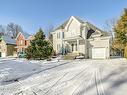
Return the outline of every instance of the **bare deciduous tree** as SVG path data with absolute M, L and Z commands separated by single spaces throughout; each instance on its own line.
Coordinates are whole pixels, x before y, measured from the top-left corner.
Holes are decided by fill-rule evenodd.
M 52 44 L 53 42 L 53 37 L 51 33 L 52 31 L 53 33 L 54 27 L 55 26 L 51 25 L 47 28 L 48 38 L 51 42 Z
M 104 30 L 108 32 L 109 32 L 112 37 L 112 41 L 114 37 L 114 28 L 116 24 L 117 20 L 114 18 L 110 19 L 109 19 L 105 21 Z
M 0 25 L 0 36 L 5 35 L 6 35 L 5 29 L 3 25 Z
M 116 25 L 117 20 L 114 18 L 110 19 L 109 19 L 105 21 L 104 30 L 110 33 L 111 37 L 111 44 L 112 42 L 111 47 L 111 54 L 114 55 L 115 55 L 115 46 L 114 48 L 115 44 L 115 33 L 114 29 Z
M 10 22 L 7 26 L 6 31 L 7 29 L 7 34 L 13 37 L 13 38 L 17 38 L 16 37 L 19 32 L 23 32 L 22 28 L 20 28 L 22 27 L 17 24 L 11 23 Z

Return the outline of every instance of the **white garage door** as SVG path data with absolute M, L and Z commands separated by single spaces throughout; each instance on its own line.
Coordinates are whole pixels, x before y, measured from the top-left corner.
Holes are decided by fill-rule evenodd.
M 3 56 L 1 57 L 6 57 L 6 54 L 4 53 L 0 54 Z
M 92 58 L 95 59 L 106 59 L 106 48 L 92 48 Z

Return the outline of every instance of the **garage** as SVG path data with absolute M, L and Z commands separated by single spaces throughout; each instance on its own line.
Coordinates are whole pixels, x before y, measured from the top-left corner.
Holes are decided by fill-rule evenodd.
M 6 53 L 2 52 L 1 55 L 1 57 L 6 57 Z
M 106 48 L 101 48 L 97 47 L 99 48 L 92 48 L 92 59 L 106 59 Z

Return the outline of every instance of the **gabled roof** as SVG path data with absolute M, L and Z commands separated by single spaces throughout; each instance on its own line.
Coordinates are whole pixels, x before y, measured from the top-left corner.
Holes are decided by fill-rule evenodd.
M 19 32 L 16 38 L 16 40 L 21 33 L 23 35 L 25 39 L 28 39 L 31 35 L 25 32 Z
M 60 29 L 64 29 L 69 20 L 70 19 L 67 20 L 62 24 L 57 27 L 54 31 Z
M 109 33 L 108 33 L 104 31 L 103 31 L 95 26 L 89 22 L 83 20 L 78 17 L 74 16 L 71 16 L 80 22 L 82 24 L 86 24 L 87 26 L 88 27 L 96 32 L 92 33 L 92 35 L 96 35 L 100 34 L 101 32 L 102 35 L 105 36 L 109 36 Z M 70 19 L 67 20 L 62 24 L 56 28 L 53 32 L 56 30 L 60 29 L 64 29 Z M 95 31 L 97 30 L 98 30 L 98 31 Z M 99 32 L 97 32 L 100 31 L 100 33 Z
M 22 33 L 25 38 L 26 39 L 30 37 L 31 35 L 25 32 L 22 32 Z
M 57 27 L 54 31 L 60 29 L 64 29 L 70 19 L 67 20 L 62 24 Z M 71 16 L 75 18 L 76 18 L 79 22 L 83 24 L 84 23 L 86 23 L 84 21 L 75 16 Z
M 4 40 L 6 44 L 11 44 L 16 45 L 16 40 L 11 38 L 10 36 L 2 36 L 2 40 Z
M 83 20 L 78 17 L 74 16 L 73 17 L 77 19 L 81 24 L 85 23 L 87 22 Z

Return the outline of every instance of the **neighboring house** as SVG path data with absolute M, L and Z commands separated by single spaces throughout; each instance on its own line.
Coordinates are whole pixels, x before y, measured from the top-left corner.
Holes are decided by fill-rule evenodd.
M 0 48 L 0 57 L 2 57 L 13 56 L 14 54 L 15 51 L 16 53 L 15 45 L 16 47 L 16 43 L 15 39 L 10 38 L 12 37 L 7 36 L 3 36 L 1 37 Z
M 63 54 L 70 53 L 80 53 L 84 55 L 86 59 L 87 58 L 104 59 L 110 58 L 110 35 L 108 33 L 101 30 L 95 26 L 90 23 L 86 21 L 84 21 L 76 17 L 72 16 L 71 16 L 69 20 L 68 20 L 64 23 L 58 27 L 52 32 L 53 38 L 53 47 L 57 54 L 60 53 L 65 53 Z
M 28 34 L 29 33 L 21 32 L 17 35 L 16 39 L 16 43 L 17 47 L 16 45 L 17 51 L 17 53 L 24 52 L 26 48 L 30 45 L 30 42 L 33 38 L 33 36 Z

